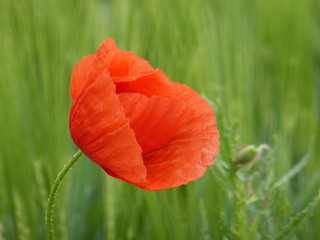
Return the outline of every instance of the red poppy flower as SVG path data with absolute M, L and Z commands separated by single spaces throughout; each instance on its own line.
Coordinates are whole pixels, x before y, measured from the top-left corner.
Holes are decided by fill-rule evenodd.
M 112 39 L 106 39 L 95 54 L 87 56 L 76 65 L 73 71 L 71 85 L 71 94 L 73 101 L 70 116 L 70 129 L 73 140 L 89 159 L 100 165 L 107 174 L 147 190 L 160 190 L 182 185 L 201 177 L 209 165 L 213 164 L 219 148 L 219 136 L 213 111 L 209 104 L 197 93 L 185 85 L 171 82 L 161 70 L 152 68 L 147 61 L 142 59 L 133 53 L 119 50 Z

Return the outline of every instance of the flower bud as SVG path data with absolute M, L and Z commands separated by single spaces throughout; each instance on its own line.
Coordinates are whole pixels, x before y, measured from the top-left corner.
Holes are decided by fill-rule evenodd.
M 256 145 L 250 144 L 252 145 L 248 145 L 239 150 L 237 154 L 236 159 L 235 161 L 236 165 L 243 164 L 247 164 L 257 160 L 259 158 L 260 154 L 260 148 L 255 146 Z

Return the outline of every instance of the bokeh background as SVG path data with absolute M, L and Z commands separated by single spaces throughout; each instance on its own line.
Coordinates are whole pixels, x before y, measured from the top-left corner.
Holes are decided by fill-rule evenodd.
M 147 192 L 108 176 L 95 164 L 83 156 L 68 174 L 59 191 L 54 218 L 57 239 L 86 240 L 151 239 L 316 239 L 320 237 L 319 176 L 320 132 L 319 124 L 320 108 L 320 0 L 239 0 L 235 1 L 215 0 L 52 0 L 0 0 L 0 239 L 46 239 L 44 213 L 50 188 L 58 172 L 76 150 L 69 133 L 68 116 L 71 103 L 69 85 L 72 68 L 83 56 L 93 53 L 105 38 L 113 38 L 121 49 L 132 51 L 146 59 L 156 68 L 161 68 L 171 80 L 189 85 L 210 100 L 216 112 L 221 136 L 221 151 L 214 165 L 210 167 L 204 177 L 186 186 L 158 192 Z M 258 153 L 249 151 L 246 157 L 248 161 L 254 158 L 253 162 L 240 165 L 234 163 L 240 160 L 238 149 L 253 143 Z

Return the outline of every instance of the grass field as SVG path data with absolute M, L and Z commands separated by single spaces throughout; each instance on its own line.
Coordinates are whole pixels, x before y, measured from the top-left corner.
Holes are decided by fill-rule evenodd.
M 211 166 L 203 178 L 182 187 L 156 192 L 147 192 L 108 176 L 95 164 L 84 157 L 80 159 L 66 177 L 59 191 L 54 218 L 57 239 L 84 240 L 153 239 L 195 239 L 317 239 L 320 234 L 320 194 L 320 162 L 320 2 L 315 0 L 241 0 L 235 1 L 213 0 L 87 0 L 28 0 L 22 1 L 0 0 L 0 239 L 34 240 L 47 238 L 44 217 L 49 191 L 58 172 L 76 150 L 69 133 L 68 118 L 71 101 L 69 94 L 70 75 L 73 67 L 83 56 L 94 53 L 104 38 L 113 38 L 121 49 L 132 51 L 149 61 L 152 66 L 162 69 L 172 81 L 188 84 L 211 101 L 217 115 L 221 149 L 215 165 Z M 239 157 L 239 148 L 251 144 L 260 147 L 258 161 L 236 167 L 234 163 Z

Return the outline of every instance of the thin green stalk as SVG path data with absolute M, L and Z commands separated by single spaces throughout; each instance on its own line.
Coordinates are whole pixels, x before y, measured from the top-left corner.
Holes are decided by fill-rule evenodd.
M 62 170 L 59 173 L 52 187 L 49 195 L 47 208 L 46 215 L 46 222 L 47 226 L 48 238 L 50 240 L 54 240 L 53 217 L 52 219 L 53 212 L 53 208 L 56 195 L 58 189 L 64 177 L 68 171 L 73 165 L 80 157 L 83 153 L 80 149 L 76 153 L 68 163 L 66 163 Z

